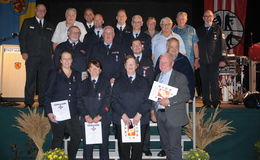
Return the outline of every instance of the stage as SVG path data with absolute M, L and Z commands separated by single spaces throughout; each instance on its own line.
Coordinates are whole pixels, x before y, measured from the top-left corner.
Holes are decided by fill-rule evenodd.
M 233 135 L 226 136 L 214 142 L 207 147 L 206 150 L 210 155 L 212 160 L 257 160 L 257 155 L 254 146 L 257 140 L 260 140 L 260 109 L 251 109 L 245 108 L 243 104 L 238 105 L 234 105 L 226 103 L 222 103 L 221 107 L 221 111 L 217 117 L 225 120 L 232 121 L 231 125 L 236 128 L 235 133 L 231 134 Z M 0 151 L 0 159 L 11 159 L 15 157 L 15 152 L 12 152 L 11 147 L 15 145 L 18 152 L 18 156 L 20 160 L 29 160 L 34 158 L 30 158 L 27 153 L 29 149 L 28 140 L 27 136 L 16 128 L 13 127 L 16 123 L 14 118 L 19 115 L 17 111 L 29 112 L 27 108 L 22 108 L 23 104 L 18 102 L 19 106 L 6 106 L 3 102 L 0 106 L 0 125 L 2 130 L 0 133 L 1 140 Z M 44 147 L 44 151 L 48 150 L 50 146 L 51 140 L 51 134 L 48 134 Z M 192 147 L 192 143 L 186 143 L 185 146 L 185 151 Z M 198 99 L 196 105 L 197 107 L 198 111 L 202 105 Z M 207 116 L 215 110 L 213 109 L 206 109 Z M 42 107 L 38 109 L 42 112 Z M 151 146 L 152 149 L 155 146 Z M 37 107 L 37 104 L 34 105 Z

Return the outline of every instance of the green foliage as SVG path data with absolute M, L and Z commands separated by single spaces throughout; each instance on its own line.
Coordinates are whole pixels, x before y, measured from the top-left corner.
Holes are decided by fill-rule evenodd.
M 194 149 L 190 149 L 187 153 L 184 154 L 184 159 L 182 160 L 209 160 L 210 158 L 209 154 L 203 150 L 198 148 Z
M 258 155 L 258 159 L 260 159 L 260 140 L 258 140 L 255 144 L 254 146 L 256 147 L 257 155 Z
M 53 150 L 51 150 L 49 151 L 44 153 L 42 160 L 68 160 L 68 156 L 64 153 L 64 151 L 58 148 L 57 148 Z

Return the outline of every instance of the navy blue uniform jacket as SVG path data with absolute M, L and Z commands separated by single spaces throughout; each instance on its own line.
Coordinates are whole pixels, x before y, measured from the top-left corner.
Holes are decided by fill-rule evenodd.
M 91 51 L 93 46 L 99 42 L 103 40 L 102 36 L 100 37 L 98 37 L 94 31 L 93 29 L 92 31 L 87 33 L 84 38 L 83 43 L 87 50 L 90 51 Z
M 79 111 L 77 106 L 77 102 L 78 96 L 77 91 L 79 87 L 81 80 L 81 75 L 78 71 L 73 70 L 70 77 L 68 78 L 63 71 L 61 71 L 53 70 L 50 74 L 48 78 L 47 85 L 47 89 L 46 89 L 44 102 L 45 106 L 45 114 L 52 113 L 51 102 L 59 101 L 64 100 L 68 100 L 71 115 L 79 115 Z
M 111 119 L 109 115 L 110 105 L 111 88 L 110 85 L 109 81 L 106 79 L 101 75 L 100 75 L 95 85 L 93 83 L 90 77 L 85 80 L 80 84 L 79 93 L 78 105 L 80 109 L 81 113 L 81 116 L 84 117 L 87 115 L 91 116 L 92 119 L 98 115 L 102 116 L 102 120 L 101 121 L 105 123 L 110 123 Z
M 55 67 L 59 66 L 60 64 L 60 56 L 63 51 L 71 51 L 73 54 L 73 60 L 72 69 L 73 67 L 76 71 L 81 72 L 86 71 L 86 68 L 88 60 L 89 53 L 87 52 L 86 48 L 83 44 L 82 42 L 78 41 L 78 42 L 73 48 L 72 45 L 67 39 L 67 41 L 59 44 L 56 48 L 54 54 L 54 61 Z
M 188 81 L 188 85 L 191 97 L 190 98 L 192 101 L 194 96 L 195 79 L 193 70 L 189 61 L 187 57 L 180 53 L 179 52 L 174 62 L 174 64 L 173 69 L 185 75 Z M 155 71 L 155 75 L 158 75 L 160 73 L 159 64 L 159 59 L 156 64 Z
M 115 78 L 119 77 L 119 76 L 123 69 L 124 58 L 125 56 L 121 49 L 119 45 L 113 42 L 111 47 L 109 50 L 105 45 L 103 41 L 95 45 L 92 50 L 90 56 L 89 60 L 95 59 L 100 61 L 102 65 L 103 69 L 103 72 L 102 72 L 107 79 Z
M 122 115 L 125 113 L 129 118 L 133 118 L 137 113 L 137 112 L 141 114 L 142 116 L 141 121 L 141 125 L 144 124 L 148 124 L 149 122 L 149 113 L 151 106 L 151 104 L 148 98 L 150 92 L 149 87 L 148 81 L 143 77 L 137 74 L 135 78 L 132 83 L 131 83 L 126 74 L 122 74 L 115 82 L 115 83 L 112 90 L 112 105 L 111 103 L 112 111 L 112 115 L 113 121 L 114 123 L 119 125 L 121 120 Z

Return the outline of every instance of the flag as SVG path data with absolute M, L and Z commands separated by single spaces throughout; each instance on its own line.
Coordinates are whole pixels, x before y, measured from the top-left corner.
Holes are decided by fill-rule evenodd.
M 222 27 L 226 37 L 227 47 L 227 53 L 230 54 L 234 53 L 235 55 L 239 56 L 243 56 L 244 54 L 244 36 L 245 20 L 246 16 L 247 0 L 204 0 L 204 9 L 208 11 L 208 9 L 213 11 L 215 16 L 214 22 Z
M 0 43 L 1 44 L 19 44 L 17 34 L 18 36 L 19 31 L 24 19 L 29 17 L 33 17 L 35 14 L 35 12 L 36 0 L 0 0 L 0 23 L 1 21 L 0 30 L 0 39 L 5 39 L 5 41 L 1 42 Z

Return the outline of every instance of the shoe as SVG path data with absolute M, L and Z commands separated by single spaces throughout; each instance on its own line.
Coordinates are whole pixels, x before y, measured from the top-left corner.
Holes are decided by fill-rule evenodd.
M 164 150 L 161 150 L 157 155 L 158 157 L 162 157 L 166 156 L 166 154 Z
M 152 156 L 152 154 L 150 150 L 147 150 L 145 151 L 142 152 L 146 155 L 144 156 Z

